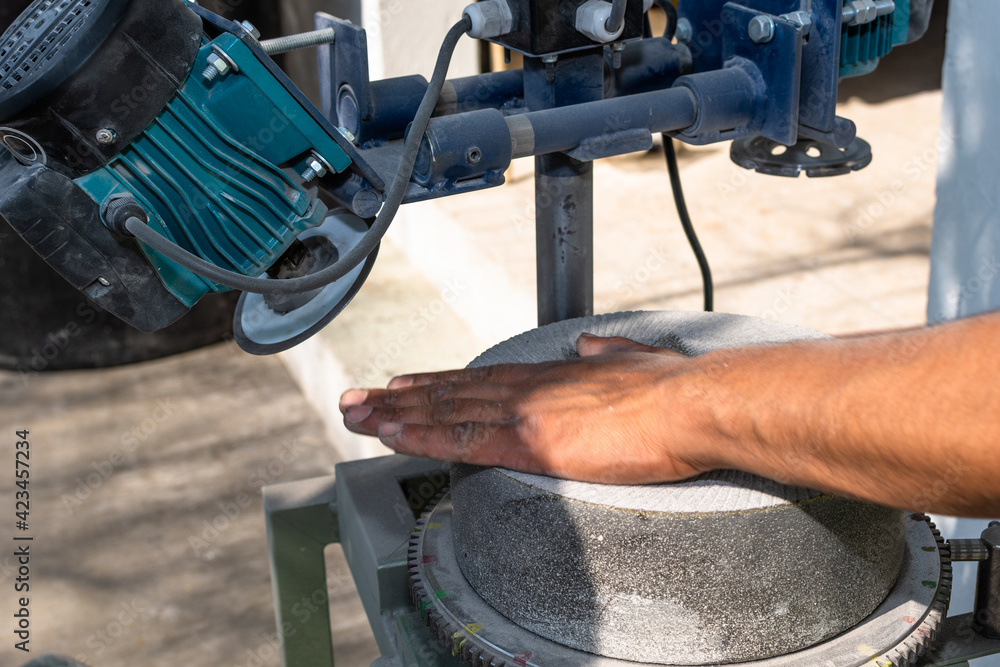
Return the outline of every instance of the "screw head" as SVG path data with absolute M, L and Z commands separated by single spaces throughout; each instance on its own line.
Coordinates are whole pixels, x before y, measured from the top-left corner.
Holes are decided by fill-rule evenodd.
M 772 40 L 774 36 L 775 26 L 773 19 L 767 15 L 762 14 L 756 16 L 750 21 L 748 29 L 749 35 L 752 41 L 759 44 L 766 43 Z
M 675 36 L 679 42 L 689 43 L 693 37 L 693 27 L 689 19 L 685 18 L 680 18 L 677 23 L 675 30 Z
M 482 157 L 482 153 L 479 147 L 474 146 L 469 148 L 466 154 L 466 161 L 471 165 L 476 165 L 481 161 Z
M 113 144 L 116 138 L 116 134 L 114 130 L 108 128 L 104 128 L 97 131 L 95 137 L 98 143 L 104 145 L 108 145 Z
M 346 139 L 352 143 L 356 143 L 356 137 L 346 126 L 341 126 L 336 129 L 346 138 Z
M 242 21 L 240 24 L 243 29 L 256 40 L 260 39 L 261 35 L 260 31 L 249 21 Z
M 785 19 L 799 26 L 802 30 L 802 35 L 807 35 L 811 32 L 812 24 L 812 18 L 809 12 L 803 11 L 796 11 L 781 16 L 781 18 Z

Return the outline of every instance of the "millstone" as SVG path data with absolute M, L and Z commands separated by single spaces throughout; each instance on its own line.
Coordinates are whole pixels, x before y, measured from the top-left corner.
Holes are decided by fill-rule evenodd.
M 888 594 L 898 575 L 904 551 L 904 513 L 734 471 L 715 471 L 681 483 L 640 486 L 613 486 L 572 482 L 502 470 L 457 465 L 453 470 L 452 492 L 455 550 L 462 573 L 476 592 L 500 613 L 523 628 L 564 645 L 608 657 L 651 663 L 694 665 L 760 660 L 805 648 L 845 631 L 871 613 Z M 619 335 L 693 355 L 724 347 L 825 337 L 815 332 L 767 320 L 714 313 L 621 313 L 556 323 L 516 337 L 484 353 L 471 365 L 554 360 L 575 355 L 575 338 L 584 331 L 601 335 Z

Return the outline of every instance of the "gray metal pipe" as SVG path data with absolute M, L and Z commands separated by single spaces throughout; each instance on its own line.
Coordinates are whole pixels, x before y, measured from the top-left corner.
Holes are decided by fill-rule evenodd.
M 695 97 L 688 88 L 680 87 L 665 90 L 526 113 L 507 117 L 507 124 L 511 132 L 514 158 L 573 150 L 585 139 L 599 137 L 628 130 L 645 129 L 652 133 L 669 132 L 684 129 L 695 123 L 697 116 Z

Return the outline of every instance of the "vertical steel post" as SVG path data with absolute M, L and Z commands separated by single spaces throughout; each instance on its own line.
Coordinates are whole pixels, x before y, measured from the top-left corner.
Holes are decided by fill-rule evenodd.
M 988 551 L 988 557 L 979 564 L 975 605 L 975 618 L 977 631 L 984 637 L 992 639 L 1000 639 L 1000 522 L 994 520 L 981 535 L 982 542 Z
M 550 154 L 535 157 L 536 243 L 537 295 L 539 325 L 593 314 L 593 166 L 591 162 L 582 162 L 563 154 Z M 530 110 L 538 110 L 603 99 L 604 62 L 603 49 L 544 58 L 526 58 L 524 67 L 525 103 Z

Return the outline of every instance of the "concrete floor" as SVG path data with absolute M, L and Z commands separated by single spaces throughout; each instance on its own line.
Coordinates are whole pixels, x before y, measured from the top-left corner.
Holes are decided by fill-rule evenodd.
M 60 652 L 93 667 L 239 666 L 258 667 L 277 665 L 268 561 L 260 490 L 263 485 L 330 474 L 338 456 L 324 436 L 322 423 L 308 406 L 278 359 L 250 357 L 231 344 L 222 344 L 173 358 L 110 370 L 45 374 L 24 379 L 18 373 L 0 372 L 0 427 L 8 460 L 13 458 L 15 429 L 31 429 L 31 502 L 31 655 L 14 650 L 9 620 L 0 631 L 0 665 L 16 666 L 43 652 Z M 368 665 L 377 656 L 356 593 L 338 548 L 333 547 L 328 559 L 338 666 Z M 13 547 L 0 554 L 0 616 L 10 619 L 15 609 Z M 0 496 L 10 518 L 0 540 L 13 545 L 13 460 Z

